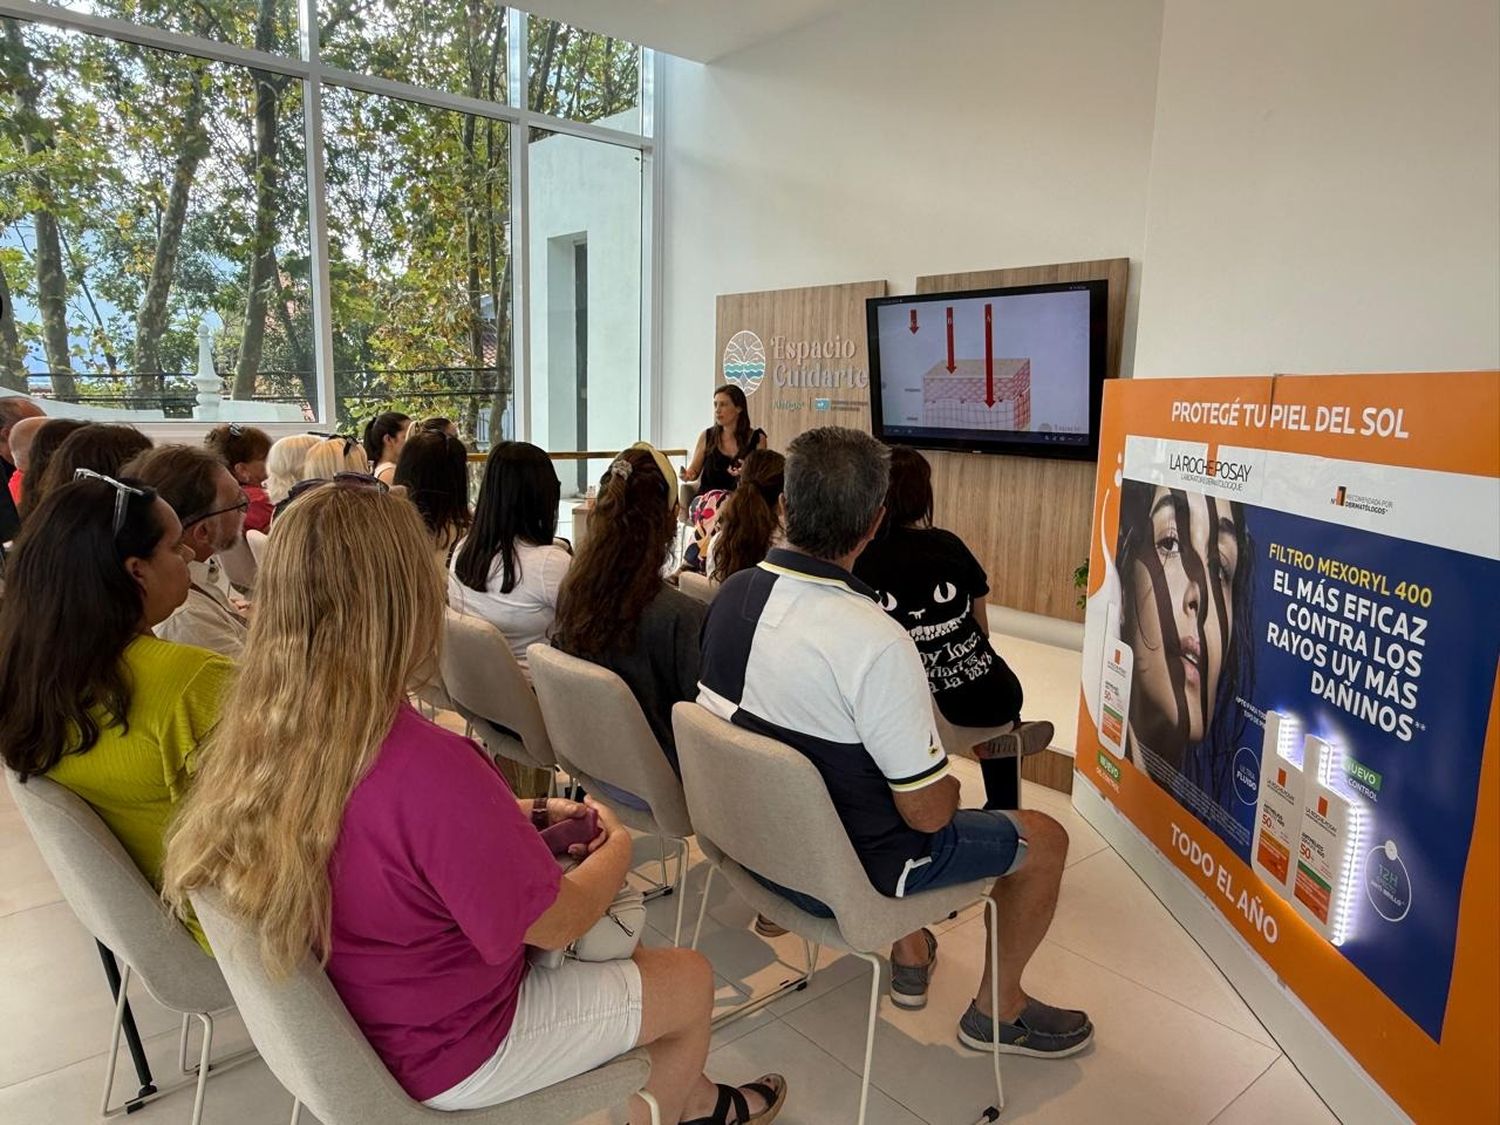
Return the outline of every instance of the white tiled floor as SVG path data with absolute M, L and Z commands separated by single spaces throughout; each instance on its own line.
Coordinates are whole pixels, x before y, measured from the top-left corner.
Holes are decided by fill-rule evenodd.
M 1320 1125 L 1334 1120 L 1213 965 L 1104 841 L 1071 808 L 1065 796 L 1027 784 L 1024 801 L 1061 819 L 1073 842 L 1057 917 L 1027 976 L 1027 988 L 1047 1000 L 1089 1008 L 1099 1030 L 1090 1050 L 1070 1060 L 1004 1059 L 1007 1105 L 1002 1122 L 1067 1122 Z M 0 799 L 0 1124 L 69 1125 L 96 1121 L 111 1005 L 92 943 L 61 899 L 7 794 Z M 771 1070 L 786 1075 L 792 1092 L 780 1121 L 790 1125 L 840 1125 L 856 1116 L 868 975 L 862 961 L 825 952 L 811 986 L 716 1034 L 708 1068 L 716 1079 L 744 1081 Z M 957 1045 L 953 1029 L 977 982 L 984 923 L 968 912 L 937 928 L 943 954 L 927 1009 L 911 1013 L 882 1002 L 869 1121 L 874 1125 L 969 1125 L 993 1099 L 989 1060 Z M 751 912 L 716 880 L 702 946 L 718 972 L 720 1009 L 776 986 L 802 968 L 803 944 L 791 935 L 766 943 L 750 930 Z M 205 1120 L 213 1125 L 257 1125 L 286 1121 L 291 1100 L 259 1060 L 210 1080 Z M 159 1080 L 175 1070 L 176 1019 L 133 989 L 133 1003 Z M 130 1117 L 141 1125 L 189 1121 L 192 1094 L 184 1090 Z M 650 904 L 651 944 L 669 944 L 677 905 L 670 897 Z M 685 913 L 687 930 L 696 915 L 706 869 L 693 849 Z M 246 1044 L 244 1029 L 232 1014 L 221 1019 L 216 1039 L 227 1053 Z M 958 763 L 971 803 L 978 790 L 977 768 Z M 618 1114 L 592 1117 L 587 1125 L 620 1120 Z M 642 840 L 637 855 L 648 858 L 654 842 Z M 131 1069 L 123 1060 L 120 1092 Z

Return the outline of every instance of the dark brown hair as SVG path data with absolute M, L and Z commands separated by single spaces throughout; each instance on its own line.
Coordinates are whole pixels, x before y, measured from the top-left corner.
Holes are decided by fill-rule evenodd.
M 60 418 L 47 421 L 35 434 L 29 454 L 28 468 L 22 480 L 22 490 L 19 508 L 20 514 L 24 518 L 40 497 L 40 483 L 51 460 L 61 446 L 71 434 L 89 424 L 82 419 Z
M 89 423 L 71 433 L 54 452 L 47 465 L 45 474 L 35 482 L 38 490 L 29 503 L 38 506 L 51 491 L 73 481 L 77 468 L 87 468 L 106 475 L 117 476 L 125 463 L 152 446 L 151 440 L 129 425 Z
M 430 534 L 439 542 L 450 545 L 470 526 L 471 514 L 468 497 L 467 449 L 461 441 L 440 430 L 424 430 L 410 434 L 398 459 L 391 483 L 406 487 L 408 496 L 417 508 Z
M 486 591 L 497 558 L 501 566 L 501 593 L 510 593 L 521 579 L 517 543 L 544 547 L 556 537 L 560 483 L 547 453 L 531 443 L 507 440 L 490 449 L 473 522 L 454 563 L 454 574 L 464 586 L 477 591 Z
M 226 424 L 213 428 L 205 437 L 204 445 L 232 471 L 236 464 L 249 463 L 264 460 L 268 455 L 272 443 L 268 434 L 258 428 L 237 424 Z
M 737 488 L 730 496 L 721 514 L 713 546 L 713 581 L 722 582 L 734 573 L 757 565 L 765 558 L 779 523 L 778 504 L 784 488 L 785 456 L 772 450 L 758 449 L 745 458 Z
M 117 490 L 105 481 L 84 478 L 50 490 L 21 531 L 6 568 L 6 592 L 0 604 L 0 747 L 5 763 L 24 778 L 50 770 L 66 753 L 84 753 L 95 745 L 104 727 L 127 728 L 131 688 L 120 660 L 141 626 L 143 592 L 123 566 L 126 559 L 151 557 L 165 533 L 153 507 L 157 494 L 134 481 L 142 494 L 128 494 L 124 521 L 118 533 L 112 531 Z
M 890 465 L 890 478 L 886 501 L 886 528 L 911 526 L 931 527 L 933 516 L 933 495 L 930 464 L 918 451 L 910 447 L 897 445 L 891 448 Z
M 716 398 L 720 393 L 727 396 L 739 411 L 735 431 L 737 457 L 741 458 L 745 457 L 750 444 L 753 432 L 746 395 L 742 389 L 732 384 L 726 384 L 716 388 L 714 394 Z M 712 428 L 710 449 L 716 447 L 722 435 L 722 427 L 716 423 Z
M 602 476 L 597 499 L 589 520 L 589 534 L 569 568 L 561 586 L 553 632 L 554 645 L 568 653 L 588 658 L 628 648 L 633 642 L 641 615 L 664 587 L 661 572 L 676 527 L 674 483 L 665 479 L 649 451 L 632 448 L 621 453 Z

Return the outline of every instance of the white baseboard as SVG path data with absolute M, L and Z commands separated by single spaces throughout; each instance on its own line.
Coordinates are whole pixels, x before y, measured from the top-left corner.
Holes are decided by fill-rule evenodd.
M 1355 1125 L 1404 1125 L 1411 1120 L 1344 1049 L 1228 923 L 1202 893 L 1164 857 L 1114 806 L 1105 800 L 1084 774 L 1074 774 L 1073 806 L 1129 864 L 1218 967 L 1295 1066 L 1341 1121 Z
M 1005 606 L 991 604 L 986 607 L 992 633 L 999 633 L 1059 648 L 1082 652 L 1084 628 L 1082 623 L 1045 616 Z

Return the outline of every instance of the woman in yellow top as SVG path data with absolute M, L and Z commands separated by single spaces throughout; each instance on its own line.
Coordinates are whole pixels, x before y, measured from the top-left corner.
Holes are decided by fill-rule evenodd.
M 148 487 L 80 471 L 80 478 L 50 492 L 25 526 L 7 562 L 4 597 L 0 601 L 0 756 L 23 779 L 40 773 L 72 790 L 94 808 L 153 886 L 159 887 L 166 825 L 194 770 L 197 748 L 216 721 L 220 697 L 234 666 L 227 659 L 202 649 L 158 640 L 151 631 L 185 600 L 190 585 L 181 525 L 173 510 Z M 195 920 L 188 922 L 195 938 L 208 949 Z

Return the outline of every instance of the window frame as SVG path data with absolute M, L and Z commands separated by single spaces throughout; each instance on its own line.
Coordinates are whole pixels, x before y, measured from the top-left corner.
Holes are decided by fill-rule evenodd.
M 640 432 L 651 441 L 659 440 L 661 367 L 658 343 L 660 332 L 663 186 L 656 159 L 662 142 L 663 88 L 653 49 L 639 44 L 640 134 L 534 112 L 523 105 L 531 74 L 528 45 L 530 12 L 507 5 L 507 100 L 504 104 L 332 66 L 320 60 L 317 0 L 298 0 L 297 53 L 277 54 L 28 0 L 0 0 L 0 15 L 219 62 L 286 75 L 301 83 L 304 119 L 314 345 L 320 425 L 337 418 L 337 390 L 334 377 L 326 173 L 321 96 L 325 84 L 505 122 L 509 125 L 512 300 L 513 412 L 518 436 L 530 441 L 532 369 L 528 333 L 531 299 L 528 270 L 529 138 L 532 127 L 639 150 L 642 173 Z M 165 420 L 138 425 L 149 437 L 197 442 L 213 423 L 196 420 Z M 274 438 L 305 430 L 305 423 L 256 423 Z

